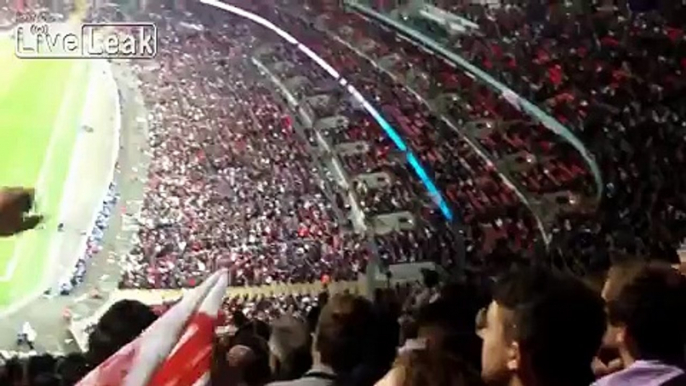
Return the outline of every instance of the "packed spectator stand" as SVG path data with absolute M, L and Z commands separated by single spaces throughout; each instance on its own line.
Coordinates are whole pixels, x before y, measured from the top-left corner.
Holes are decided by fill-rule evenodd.
M 144 94 L 157 103 L 151 113 L 153 158 L 149 191 L 142 217 L 141 246 L 133 255 L 122 285 L 146 288 L 165 288 L 192 285 L 213 269 L 229 264 L 237 279 L 231 285 L 250 285 L 319 280 L 324 274 L 336 279 L 351 279 L 363 271 L 370 252 L 363 236 L 353 234 L 342 218 L 336 220 L 317 173 L 307 173 L 314 160 L 305 154 L 294 156 L 293 150 L 307 149 L 292 127 L 297 123 L 279 106 L 265 110 L 272 97 L 264 87 L 249 83 L 242 90 L 235 88 L 254 78 L 238 56 L 256 51 L 258 38 L 271 45 L 258 58 L 284 81 L 305 72 L 310 88 L 295 91 L 304 97 L 329 87 L 326 75 L 302 54 L 274 40 L 263 31 L 238 19 L 231 19 L 230 29 L 216 21 L 212 31 L 200 33 L 186 26 L 174 32 L 178 41 L 165 46 L 169 51 L 154 67 L 156 78 L 142 77 Z M 433 116 L 426 112 L 414 114 L 412 142 L 422 161 L 430 163 L 440 185 L 449 187 L 448 193 L 467 225 L 468 250 L 473 260 L 483 262 L 483 256 L 512 235 L 511 250 L 530 255 L 536 232 L 532 216 L 496 173 L 458 137 L 441 150 L 432 148 L 437 141 L 428 129 Z M 415 229 L 377 235 L 379 255 L 387 262 L 435 260 L 449 267 L 457 247 L 454 236 L 420 186 L 395 159 L 391 145 L 378 126 L 349 104 L 335 103 L 335 114 L 345 116 L 349 127 L 341 127 L 331 140 L 333 145 L 358 142 L 377 131 L 370 150 L 361 157 L 340 155 L 345 166 L 353 162 L 364 167 L 365 174 L 381 170 L 395 181 L 391 188 L 371 189 L 363 183 L 354 184 L 363 209 L 370 216 L 410 210 Z M 353 82 L 379 101 L 403 101 L 399 106 L 407 112 L 423 109 L 399 85 L 378 83 L 385 78 L 370 68 L 353 68 L 350 75 Z M 267 146 L 252 142 L 270 140 L 255 136 L 266 127 L 277 131 Z M 350 53 L 342 51 L 326 54 L 327 61 L 344 60 Z M 389 103 L 383 108 L 402 120 L 400 111 Z M 247 213 L 228 212 L 240 202 Z M 201 94 L 212 102 L 200 105 L 196 99 Z M 274 211 L 268 215 L 253 213 L 259 208 Z M 257 99 L 246 107 L 244 94 Z M 208 76 L 217 76 L 216 82 L 205 82 Z M 248 150 L 259 149 L 255 159 Z M 283 138 L 294 138 L 283 147 Z M 222 73 L 222 67 L 233 70 L 228 74 Z M 295 211 L 304 202 L 306 210 Z M 269 175 L 269 164 L 277 165 Z M 219 94 L 234 89 L 230 96 Z M 188 188 L 186 181 L 198 181 Z M 193 77 L 203 68 L 202 76 Z M 462 166 L 452 171 L 450 165 Z M 265 183 L 255 179 L 265 176 Z M 343 99 L 339 92 L 331 95 Z
M 165 25 L 170 34 L 153 76 L 143 78 L 143 94 L 153 102 L 151 147 L 154 153 L 150 174 L 150 191 L 142 214 L 141 247 L 123 281 L 123 285 L 156 288 L 190 287 L 219 267 L 231 267 L 233 285 L 256 285 L 281 282 L 318 280 L 325 273 L 341 280 L 353 278 L 365 265 L 365 251 L 353 249 L 358 236 L 342 233 L 316 173 L 316 166 L 292 127 L 291 118 L 273 99 L 269 90 L 251 75 L 242 55 L 252 47 L 254 38 L 245 24 L 226 29 L 226 35 L 199 34 L 195 31 L 173 31 L 171 23 Z M 199 102 L 199 98 L 207 98 L 207 104 Z
M 536 232 L 534 221 L 513 192 L 506 187 L 494 171 L 492 165 L 477 156 L 465 141 L 454 135 L 443 143 L 433 130 L 427 129 L 438 120 L 413 99 L 412 95 L 404 91 L 402 86 L 394 83 L 341 45 L 338 51 L 330 51 L 338 44 L 334 41 L 326 41 L 322 44 L 313 46 L 320 47 L 325 60 L 331 63 L 352 63 L 353 68 L 363 66 L 364 71 L 357 69 L 349 73 L 344 71 L 353 84 L 359 87 L 371 100 L 379 102 L 388 119 L 399 127 L 404 126 L 403 135 L 407 136 L 422 161 L 429 165 L 437 182 L 446 188 L 446 193 L 458 214 L 470 226 L 469 231 L 475 242 L 474 250 L 480 252 L 485 244 L 493 245 L 493 240 L 504 236 L 507 228 L 515 234 L 519 233 L 518 237 L 513 237 L 515 250 L 529 251 Z M 421 198 L 421 186 L 412 190 Z M 288 25 L 297 26 L 298 20 L 289 20 Z M 358 128 L 351 124 L 347 133 Z M 447 165 L 462 166 L 453 170 Z M 388 144 L 380 150 L 387 153 Z M 394 174 L 404 175 L 395 168 Z M 489 233 L 488 237 L 479 237 L 484 233 Z M 403 116 L 402 110 L 412 118 Z M 399 104 L 399 109 L 390 103 Z M 443 149 L 434 144 L 443 144 Z M 305 32 L 307 26 L 302 26 Z M 483 239 L 490 239 L 486 243 Z
M 655 11 L 624 16 L 624 11 L 613 7 L 602 8 L 590 14 L 569 12 L 562 4 L 548 10 L 550 22 L 545 18 L 546 12 L 532 5 L 525 8 L 513 5 L 496 8 L 457 2 L 437 2 L 440 7 L 477 24 L 479 32 L 447 34 L 445 29 L 411 13 L 405 14 L 408 24 L 426 33 L 481 67 L 525 97 L 542 106 L 579 136 L 596 158 L 601 168 L 604 184 L 600 210 L 591 216 L 570 215 L 560 221 L 559 232 L 575 242 L 587 237 L 581 233 L 591 233 L 594 245 L 581 252 L 602 265 L 607 263 L 607 258 L 597 256 L 612 253 L 658 256 L 673 261 L 675 249 L 683 239 L 684 210 L 680 178 L 669 171 L 679 169 L 683 161 L 684 91 L 684 61 L 686 46 L 683 29 L 683 7 L 676 6 L 676 2 L 661 2 L 676 9 L 667 13 Z
M 477 84 L 469 74 L 455 73 L 455 69 L 441 60 L 424 60 L 434 66 L 425 73 L 440 74 L 437 78 L 447 78 L 445 90 L 440 90 L 439 100 L 443 103 L 449 101 L 452 105 L 447 107 L 443 115 L 464 126 L 475 135 L 483 148 L 497 159 L 508 161 L 500 164 L 499 172 L 512 174 L 539 202 L 546 198 L 548 202 L 543 211 L 548 217 L 548 221 L 553 221 L 560 205 L 575 210 L 581 210 L 596 205 L 583 198 L 594 196 L 593 187 L 589 180 L 589 174 L 584 168 L 578 156 L 551 133 L 543 129 L 484 87 Z M 397 58 L 420 57 L 424 53 L 410 44 L 400 40 L 391 33 L 364 21 L 359 16 L 338 11 L 335 13 L 309 17 L 319 23 L 331 20 L 338 25 L 325 28 L 334 31 L 338 28 L 341 37 L 352 31 L 366 31 L 355 35 L 369 34 L 371 30 L 377 33 L 373 39 L 363 36 L 351 45 L 365 51 L 381 63 L 390 57 L 388 48 L 379 48 L 376 55 L 374 49 L 385 41 L 392 42 L 394 48 L 402 53 Z M 397 92 L 403 89 L 396 78 L 373 82 L 371 87 L 382 88 L 381 84 L 388 83 L 387 87 L 395 92 L 386 96 L 387 100 L 409 101 L 417 109 L 422 111 L 411 95 L 404 97 Z M 448 143 L 459 138 L 453 130 L 441 131 L 442 126 L 437 116 L 440 111 L 431 117 L 433 142 Z M 467 156 L 472 153 L 472 159 L 477 158 L 475 152 L 463 141 L 460 146 L 444 151 L 448 155 L 457 154 Z M 453 200 L 457 209 L 468 213 L 472 203 L 481 208 L 480 201 Z M 290 11 L 275 16 L 290 26 L 298 21 L 290 17 Z M 457 105 L 462 110 L 474 110 L 471 114 L 455 116 Z M 431 86 L 435 97 L 442 86 L 440 82 Z M 457 97 L 454 90 L 467 90 L 472 92 Z M 392 121 L 397 109 L 388 108 L 388 116 Z M 443 185 L 447 195 L 451 197 L 451 183 Z M 370 65 L 367 72 L 362 72 L 360 77 L 367 78 L 373 69 Z M 400 118 L 397 127 L 404 127 L 403 123 L 414 120 Z M 509 190 L 501 184 L 497 184 L 499 192 Z M 351 18 L 350 24 L 358 28 L 354 30 L 344 23 Z M 470 103 L 473 99 L 477 101 L 474 109 Z M 368 27 L 362 28 L 359 23 L 368 23 Z M 405 71 L 396 72 L 401 79 Z M 489 192 L 488 187 L 482 187 L 482 191 Z M 488 173 L 481 167 L 482 175 Z M 554 193 L 547 197 L 542 197 L 547 193 Z M 325 45 L 330 48 L 335 42 Z M 464 84 L 456 83 L 461 78 Z M 424 95 L 428 100 L 432 95 Z M 579 201 L 583 201 L 584 205 L 579 205 Z M 349 51 L 348 56 L 355 54 Z

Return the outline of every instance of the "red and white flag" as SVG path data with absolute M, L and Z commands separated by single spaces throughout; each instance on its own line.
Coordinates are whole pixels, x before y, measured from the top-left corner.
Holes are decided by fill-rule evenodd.
M 164 314 L 138 337 L 88 374 L 77 386 L 201 386 L 209 383 L 214 333 L 218 318 L 218 314 L 226 291 L 228 278 L 226 269 L 215 273 L 199 286 L 187 292 L 179 302 Z

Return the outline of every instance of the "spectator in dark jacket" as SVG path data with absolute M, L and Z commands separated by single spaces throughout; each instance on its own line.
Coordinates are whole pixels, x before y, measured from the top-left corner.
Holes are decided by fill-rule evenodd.
M 371 303 L 362 297 L 349 294 L 339 294 L 332 297 L 321 311 L 314 337 L 312 350 L 313 362 L 312 368 L 300 378 L 292 381 L 272 383 L 276 386 L 324 386 L 339 383 L 347 384 L 351 375 L 364 364 L 368 354 L 372 351 L 373 333 L 374 329 L 369 327 L 375 325 L 374 314 Z
M 527 269 L 506 275 L 496 282 L 492 301 L 485 312 L 480 313 L 478 332 L 483 339 L 482 358 L 482 378 L 490 385 L 587 386 L 593 379 L 591 363 L 600 345 L 605 329 L 604 304 L 601 297 L 576 278 L 539 269 Z
M 310 353 L 310 336 L 307 325 L 304 321 L 289 316 L 285 316 L 272 323 L 271 334 L 269 340 L 270 362 L 270 366 L 275 379 L 284 381 L 298 378 L 304 374 L 312 365 L 312 361 Z
M 90 334 L 88 340 L 88 351 L 86 355 L 90 366 L 95 367 L 100 364 L 138 336 L 157 319 L 157 316 L 150 307 L 138 301 L 130 300 L 121 300 L 110 307 L 100 319 L 94 329 Z

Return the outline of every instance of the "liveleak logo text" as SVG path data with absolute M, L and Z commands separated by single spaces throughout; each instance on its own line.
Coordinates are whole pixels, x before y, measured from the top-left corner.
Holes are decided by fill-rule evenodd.
M 14 32 L 15 43 L 15 53 L 17 57 L 27 59 L 39 59 L 43 58 L 62 59 L 72 58 L 91 59 L 151 59 L 157 54 L 157 29 L 153 23 L 133 23 L 83 24 L 79 27 L 68 23 L 25 23 L 17 26 Z

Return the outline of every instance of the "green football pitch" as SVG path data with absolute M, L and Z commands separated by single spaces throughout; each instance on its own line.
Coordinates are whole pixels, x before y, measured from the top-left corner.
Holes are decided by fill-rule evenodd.
M 15 57 L 13 43 L 9 37 L 0 35 L 0 186 L 15 186 L 36 187 L 36 210 L 45 216 L 46 220 L 41 228 L 13 237 L 0 239 L 0 313 L 45 290 L 47 275 L 52 274 L 50 264 L 51 243 L 58 223 L 60 207 L 69 204 L 63 193 L 80 124 L 88 81 L 89 65 L 85 60 L 22 60 Z

